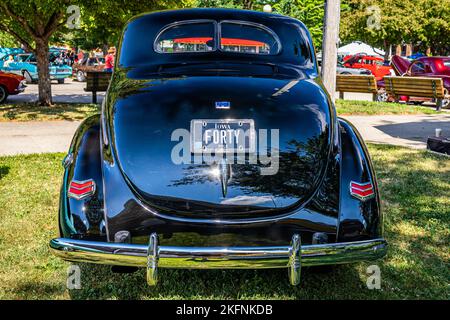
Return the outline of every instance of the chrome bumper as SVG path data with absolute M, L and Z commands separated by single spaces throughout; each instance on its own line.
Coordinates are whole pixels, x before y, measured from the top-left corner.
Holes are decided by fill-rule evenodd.
M 290 245 L 265 247 L 190 247 L 158 246 L 158 236 L 154 232 L 150 237 L 148 245 L 88 241 L 63 238 L 57 238 L 50 241 L 50 246 L 53 254 L 65 260 L 72 261 L 125 266 L 147 267 L 147 281 L 151 286 L 157 283 L 157 267 L 168 268 L 225 269 L 288 268 L 289 281 L 293 285 L 299 284 L 301 267 L 347 263 L 368 260 L 374 260 L 384 256 L 388 246 L 384 239 L 377 239 L 364 241 L 307 245 L 302 247 L 299 234 L 293 235 Z

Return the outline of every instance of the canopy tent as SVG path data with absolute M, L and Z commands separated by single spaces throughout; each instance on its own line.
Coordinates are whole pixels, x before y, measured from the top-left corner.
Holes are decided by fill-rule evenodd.
M 351 43 L 341 47 L 338 50 L 338 55 L 354 55 L 359 53 L 363 53 L 367 55 L 370 55 L 383 57 L 385 53 L 382 49 L 375 48 L 363 42 L 359 41 L 355 41 Z

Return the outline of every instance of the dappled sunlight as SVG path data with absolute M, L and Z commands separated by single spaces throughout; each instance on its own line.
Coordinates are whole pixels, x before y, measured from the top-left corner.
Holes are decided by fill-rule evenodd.
M 91 115 L 98 113 L 100 109 L 100 105 L 90 104 L 81 104 L 75 103 L 55 104 L 52 106 L 42 106 L 32 103 L 25 104 L 12 104 L 0 105 L 0 122 L 5 121 L 41 121 L 64 120 L 69 121 L 82 120 Z

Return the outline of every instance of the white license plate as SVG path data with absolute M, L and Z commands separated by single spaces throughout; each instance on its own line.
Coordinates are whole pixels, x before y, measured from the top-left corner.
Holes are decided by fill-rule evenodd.
M 191 153 L 254 153 L 256 146 L 255 129 L 254 120 L 250 119 L 195 119 L 191 121 Z

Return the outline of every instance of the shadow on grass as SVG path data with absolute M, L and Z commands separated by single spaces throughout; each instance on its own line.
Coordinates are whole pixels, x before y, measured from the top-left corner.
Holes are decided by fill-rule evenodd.
M 64 293 L 65 287 L 58 284 L 51 284 L 39 282 L 28 281 L 28 282 L 21 283 L 16 287 L 14 288 L 15 294 L 17 294 L 25 299 L 46 299 L 55 295 L 59 295 Z
M 7 166 L 2 165 L 1 167 L 0 165 L 0 180 L 8 174 L 10 170 L 10 168 L 11 167 Z
M 97 105 L 86 103 L 82 104 L 78 103 L 57 103 L 52 106 L 40 106 L 34 103 L 25 103 L 21 104 L 11 104 L 0 106 L 0 113 L 3 113 L 2 118 L 13 121 L 18 119 L 23 120 L 36 120 L 39 118 L 47 119 L 48 118 L 71 121 L 84 119 L 88 115 L 99 112 L 99 105 Z
M 82 290 L 70 290 L 69 294 L 72 299 L 193 299 L 201 298 L 206 299 L 312 299 L 349 298 L 357 291 L 366 290 L 356 270 L 351 266 L 335 266 L 327 269 L 311 268 L 303 268 L 301 285 L 294 287 L 288 283 L 287 269 L 245 270 L 185 270 L 159 269 L 159 275 L 160 279 L 158 285 L 154 287 L 148 286 L 145 279 L 145 269 L 140 269 L 132 274 L 120 274 L 112 273 L 109 266 L 80 264 Z

